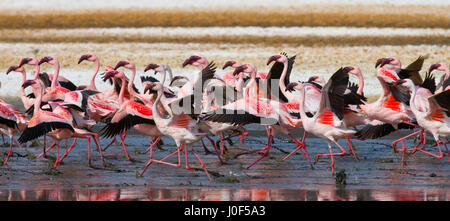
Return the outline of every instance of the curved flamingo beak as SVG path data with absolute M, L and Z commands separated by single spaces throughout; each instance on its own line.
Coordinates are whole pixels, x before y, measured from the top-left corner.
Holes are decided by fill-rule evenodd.
M 234 76 L 235 74 L 235 76 L 244 71 L 245 69 L 245 65 L 240 65 L 242 66 L 237 67 L 233 73 Z
M 375 67 L 376 69 L 379 65 L 380 68 L 387 64 L 388 64 L 394 59 L 390 58 L 380 58 L 382 59 L 378 59 L 376 63 Z
M 153 86 L 153 82 L 146 82 L 145 85 L 144 90 L 144 94 L 151 90 Z
M 78 64 L 79 64 L 83 61 L 89 59 L 91 55 L 85 54 L 87 55 L 82 55 L 79 59 Z
M 268 65 L 273 61 L 275 61 L 281 57 L 280 55 L 275 55 L 273 56 L 272 56 L 268 59 L 267 64 Z
M 119 71 L 113 70 L 111 71 L 106 72 L 104 76 L 103 75 L 103 80 L 105 81 L 115 76 L 118 72 Z
M 194 55 L 192 56 L 191 56 L 183 62 L 182 67 L 186 67 L 184 66 L 189 65 L 199 60 L 201 57 Z
M 25 88 L 31 85 L 37 83 L 33 80 L 26 80 L 22 85 L 23 88 Z
M 231 66 L 232 66 L 237 62 L 233 61 L 228 61 L 224 64 L 223 69 L 223 70 L 228 67 Z
M 116 70 L 120 67 L 127 65 L 129 63 L 126 61 L 119 61 L 114 68 L 114 70 Z
M 6 73 L 7 75 L 11 72 L 16 70 L 18 67 L 16 66 L 10 66 L 7 71 Z
M 316 80 L 317 78 L 318 80 L 318 76 L 313 76 L 309 78 L 307 82 L 311 82 Z
M 431 65 L 428 72 L 430 73 L 434 70 L 440 67 L 440 64 L 434 64 L 432 65 Z
M 22 67 L 24 64 L 28 64 L 29 61 L 30 63 L 31 59 L 29 58 L 23 58 L 20 63 L 18 67 Z
M 147 65 L 145 69 L 144 68 L 144 72 L 148 71 L 149 70 L 153 70 L 159 67 L 159 65 L 151 63 L 152 64 Z M 156 75 L 156 72 L 155 73 Z
M 52 58 L 48 56 L 45 57 L 44 57 L 39 61 L 38 65 L 41 65 L 42 63 L 46 63 L 50 61 Z
M 298 82 L 292 82 L 290 83 L 286 86 L 285 91 L 294 91 L 295 90 L 294 87 L 296 87 L 298 84 Z
M 347 73 L 348 73 L 354 69 L 353 67 L 349 66 L 345 67 L 342 69 Z

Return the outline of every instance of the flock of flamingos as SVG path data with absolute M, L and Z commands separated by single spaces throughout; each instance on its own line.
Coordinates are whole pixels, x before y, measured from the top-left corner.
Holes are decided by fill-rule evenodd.
M 378 80 L 384 91 L 375 102 L 369 103 L 363 93 L 364 79 L 360 69 L 354 66 L 339 68 L 327 81 L 321 76 L 312 76 L 305 82 L 290 82 L 290 75 L 296 56 L 289 57 L 285 52 L 268 58 L 267 65 L 272 65 L 267 73 L 258 72 L 253 64 L 242 64 L 238 61 L 227 61 L 222 69 L 231 68 L 235 70 L 218 76 L 215 64 L 204 57 L 194 55 L 185 60 L 182 66 L 192 65 L 199 69 L 198 74 L 190 79 L 182 76 L 173 76 L 170 67 L 164 64 L 150 64 L 145 67 L 144 75 L 149 69 L 161 75 L 160 81 L 150 75 L 140 77 L 144 92 L 139 92 L 135 86 L 136 68 L 131 61 L 119 61 L 114 67 L 106 66 L 102 78 L 112 86 L 100 92 L 95 85 L 95 79 L 101 67 L 99 60 L 93 53 L 81 56 L 78 62 L 88 61 L 95 63 L 96 67 L 88 85 L 76 85 L 66 78 L 59 75 L 60 65 L 56 57 L 45 57 L 39 60 L 33 57 L 23 58 L 18 66 L 11 66 L 6 73 L 21 72 L 23 81 L 20 90 L 20 97 L 26 110 L 25 115 L 16 107 L 0 99 L 0 122 L 1 132 L 10 137 L 10 151 L 4 162 L 5 166 L 12 153 L 13 143 L 19 145 L 43 137 L 43 153 L 37 157 L 46 157 L 46 153 L 56 146 L 57 154 L 54 169 L 67 156 L 76 144 L 76 138 L 88 139 L 88 166 L 95 168 L 91 163 L 91 138 L 94 142 L 104 166 L 108 166 L 102 153 L 119 138 L 127 159 L 131 160 L 125 144 L 126 132 L 131 128 L 150 138 L 149 159 L 140 175 L 144 174 L 152 162 L 181 167 L 181 155 L 184 150 L 186 169 L 190 170 L 187 152 L 193 153 L 200 163 L 208 178 L 212 180 L 202 160 L 195 150 L 188 145 L 201 140 L 204 150 L 208 151 L 203 139 L 208 139 L 221 163 L 226 143 L 232 137 L 239 136 L 242 143 L 248 133 L 244 127 L 249 124 L 260 124 L 266 127 L 268 139 L 266 147 L 241 153 L 235 156 L 257 152 L 264 152 L 249 168 L 268 155 L 275 135 L 280 134 L 288 135 L 295 143 L 297 147 L 282 160 L 285 160 L 298 150 L 313 168 L 306 146 L 305 138 L 307 133 L 326 140 L 330 153 L 316 154 L 315 161 L 328 155 L 331 159 L 331 168 L 334 175 L 334 156 L 346 155 L 346 151 L 337 141 L 341 138 L 346 138 L 349 150 L 358 161 L 349 139 L 375 139 L 396 132 L 400 138 L 392 142 L 393 149 L 397 152 L 396 144 L 400 141 L 402 148 L 402 167 L 406 150 L 404 139 L 414 136 L 420 138 L 410 153 L 421 152 L 437 158 L 443 158 L 442 143 L 448 153 L 447 145 L 450 132 L 450 70 L 443 62 L 431 65 L 423 79 L 419 72 L 426 57 L 422 56 L 403 69 L 401 63 L 396 57 L 378 59 L 375 65 Z M 177 148 L 174 152 L 162 159 L 153 159 L 153 146 L 159 142 L 162 136 L 170 137 L 176 142 Z M 427 132 L 433 135 L 440 154 L 435 154 L 425 150 Z M 59 153 L 60 142 L 70 138 L 74 140 L 62 157 Z M 54 74 L 40 73 L 41 63 L 48 63 L 54 66 Z M 100 148 L 99 135 L 113 140 L 104 149 Z M 27 79 L 25 69 L 26 65 L 35 66 L 33 78 Z M 305 131 L 300 141 L 291 132 L 302 126 Z M 90 130 L 98 121 L 106 125 L 97 133 Z M 438 82 L 431 72 L 436 70 L 445 72 Z M 349 82 L 349 74 L 355 75 L 359 80 L 358 84 Z M 399 129 L 412 130 L 411 134 L 401 137 Z M 178 163 L 168 163 L 166 159 L 178 155 Z M 46 137 L 52 138 L 53 144 L 47 148 Z M 127 77 L 121 67 L 131 71 L 131 78 Z M 333 143 L 341 150 L 334 154 L 332 148 Z M 25 94 L 26 87 L 31 87 L 33 93 Z M 21 134 L 17 140 L 12 136 Z M 168 84 L 164 83 L 168 74 Z M 217 136 L 216 141 L 210 136 Z

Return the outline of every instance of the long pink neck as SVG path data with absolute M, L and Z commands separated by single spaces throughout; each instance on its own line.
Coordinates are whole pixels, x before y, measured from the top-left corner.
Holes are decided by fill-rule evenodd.
M 21 71 L 22 77 L 22 85 L 26 80 L 26 74 L 25 70 L 23 70 Z M 22 87 L 20 87 L 20 95 L 21 97 L 25 97 L 25 91 L 24 93 L 25 89 Z
M 52 89 L 56 87 L 57 85 L 59 74 L 60 65 L 58 60 L 54 59 L 56 60 L 56 64 L 54 65 L 55 67 L 55 71 L 53 76 L 53 80 L 51 84 L 51 87 Z
M 238 82 L 237 82 L 235 87 L 236 91 L 240 92 L 241 90 L 242 92 L 242 87 L 243 83 L 244 75 L 239 75 L 239 77 Z
M 256 71 L 255 73 L 254 71 L 250 73 L 251 78 L 250 82 L 249 82 L 244 90 L 244 99 L 249 99 L 250 97 L 250 89 L 253 89 L 256 85 L 257 81 L 256 83 Z
M 362 73 L 361 73 L 360 69 L 357 69 L 357 73 L 356 75 L 358 79 L 359 83 L 359 87 L 357 91 L 358 96 L 359 95 L 362 95 L 364 87 L 364 81 Z
M 132 75 L 128 83 L 128 84 L 127 88 L 129 92 L 131 97 L 129 98 L 133 97 L 137 97 L 139 94 L 134 90 L 133 85 L 136 73 L 135 67 L 130 70 L 132 71 Z
M 122 83 L 121 84 L 121 89 L 119 94 L 118 103 L 120 107 L 123 104 L 124 100 L 125 87 L 127 86 L 126 83 L 126 79 L 127 78 L 123 77 L 121 79 Z
M 100 68 L 100 63 L 98 59 L 95 59 L 96 68 L 93 75 L 92 75 L 89 87 L 92 90 L 96 90 L 97 92 L 96 84 L 95 86 L 95 81 L 96 75 L 97 75 Z
M 37 87 L 39 88 L 35 88 L 38 90 L 33 90 L 33 94 L 34 93 L 36 97 L 34 103 L 34 108 L 33 115 L 35 115 L 40 111 L 40 107 L 42 100 L 42 95 L 43 91 L 42 87 Z M 38 83 L 39 85 L 39 82 Z
M 35 67 L 35 74 L 33 80 L 37 80 L 38 76 L 39 78 L 40 66 L 36 64 Z

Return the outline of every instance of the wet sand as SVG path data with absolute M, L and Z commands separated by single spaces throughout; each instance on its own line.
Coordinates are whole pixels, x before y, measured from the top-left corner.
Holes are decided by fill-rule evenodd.
M 181 159 L 182 166 L 179 168 L 153 163 L 142 178 L 138 176 L 148 158 L 148 154 L 143 154 L 149 143 L 147 138 L 130 130 L 125 142 L 133 162 L 126 160 L 122 147 L 117 144 L 110 147 L 104 154 L 109 167 L 103 168 L 96 149 L 92 146 L 92 163 L 100 168 L 94 169 L 87 166 L 87 141 L 83 139 L 79 140 L 77 145 L 57 170 L 49 169 L 53 162 L 57 150 L 50 150 L 48 159 L 33 159 L 42 151 L 41 147 L 24 147 L 20 150 L 14 147 L 14 153 L 7 166 L 0 166 L 0 200 L 450 200 L 450 167 L 449 158 L 443 146 L 444 155 L 443 159 L 433 158 L 420 152 L 406 157 L 407 164 L 403 169 L 400 165 L 401 153 L 394 153 L 390 145 L 395 137 L 390 135 L 384 139 L 363 141 L 353 140 L 357 154 L 360 160 L 356 161 L 351 154 L 335 158 L 336 174 L 345 169 L 346 185 L 335 185 L 335 176 L 331 175 L 330 158 L 321 158 L 315 165 L 312 171 L 307 161 L 298 153 L 284 162 L 281 159 L 296 146 L 286 137 L 277 137 L 269 156 L 250 169 L 244 169 L 261 155 L 257 153 L 234 158 L 236 153 L 265 146 L 267 138 L 260 126 L 250 126 L 250 135 L 245 138 L 245 144 L 240 144 L 239 138 L 233 138 L 234 146 L 227 146 L 228 153 L 224 156 L 226 163 L 221 166 L 215 154 L 205 154 L 200 142 L 192 145 L 204 162 L 214 181 L 210 183 L 194 155 L 189 154 L 189 163 L 196 171 L 185 170 L 184 153 Z M 307 137 L 307 146 L 310 158 L 314 160 L 315 154 L 329 152 L 326 143 L 319 138 Z M 154 151 L 154 159 L 161 159 L 176 150 L 173 141 L 168 138 L 163 138 L 164 145 Z M 8 147 L 0 147 L 1 158 L 6 158 Z M 437 147 L 429 145 L 427 150 L 437 153 Z M 405 143 L 410 148 L 414 146 L 412 138 Z M 106 146 L 109 139 L 101 139 L 101 145 Z M 167 161 L 177 163 L 176 155 Z M 345 139 L 338 142 L 346 148 Z M 302 133 L 300 129 L 295 134 L 298 138 Z M 209 142 L 205 142 L 212 152 Z M 337 147 L 332 151 L 339 152 Z M 65 153 L 62 147 L 61 154 Z

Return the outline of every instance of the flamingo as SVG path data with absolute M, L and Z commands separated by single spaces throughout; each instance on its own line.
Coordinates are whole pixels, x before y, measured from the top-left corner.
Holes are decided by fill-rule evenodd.
M 413 82 L 409 79 L 400 79 L 395 84 L 395 86 L 402 85 L 406 86 L 411 91 L 410 106 L 412 111 L 416 117 L 418 123 L 423 129 L 415 133 L 421 132 L 424 130 L 429 131 L 433 135 L 438 147 L 440 155 L 436 155 L 421 149 L 416 149 L 431 156 L 441 159 L 443 155 L 441 150 L 440 143 L 444 143 L 448 155 L 448 150 L 445 142 L 443 142 L 439 139 L 450 137 L 450 111 L 450 90 L 443 91 L 434 95 L 427 89 L 415 86 Z M 423 142 L 425 147 L 425 139 Z M 449 156 L 449 162 L 450 160 L 450 154 Z
M 397 142 L 401 142 L 402 146 L 402 158 L 401 165 L 404 166 L 404 156 L 406 149 L 403 141 L 407 136 L 403 138 L 400 135 L 399 128 L 410 128 L 410 126 L 419 127 L 419 126 L 410 122 L 414 117 L 412 112 L 408 111 L 407 106 L 409 102 L 409 95 L 397 90 L 391 86 L 394 82 L 402 78 L 413 77 L 413 82 L 422 83 L 423 81 L 418 73 L 417 68 L 410 68 L 414 71 L 406 71 L 406 69 L 400 69 L 401 65 L 400 61 L 395 58 L 382 58 L 377 61 L 376 67 L 381 66 L 377 71 L 377 77 L 383 89 L 383 91 L 378 100 L 372 103 L 367 103 L 363 101 L 363 104 L 359 106 L 361 110 L 368 118 L 377 120 L 384 123 L 380 125 L 368 125 L 361 129 L 356 135 L 358 137 L 363 139 L 370 138 L 374 138 L 386 135 L 393 131 L 397 132 L 399 139 L 393 142 L 394 151 L 397 151 L 395 146 Z M 423 57 L 418 57 L 420 58 L 407 67 L 417 66 L 417 63 L 423 64 Z M 397 73 L 401 74 L 400 77 Z
M 348 84 L 349 75 L 342 67 L 336 72 L 334 73 L 322 89 L 322 96 L 319 109 L 311 119 L 307 116 L 304 108 L 305 106 L 305 83 L 294 82 L 287 85 L 287 89 L 296 89 L 300 91 L 300 106 L 299 108 L 304 130 L 323 139 L 327 142 L 330 153 L 328 154 L 317 154 L 315 162 L 317 162 L 321 156 L 331 156 L 331 162 L 332 174 L 334 174 L 334 160 L 333 156 L 342 155 L 346 153 L 345 149 L 340 146 L 337 142 L 338 139 L 355 134 L 356 130 L 350 130 L 343 127 L 344 109 L 344 100 L 343 96 Z M 333 153 L 331 144 L 332 142 L 340 148 L 342 152 L 338 153 Z
M 44 135 L 52 137 L 55 141 L 52 146 L 56 145 L 57 149 L 57 156 L 53 167 L 56 168 L 60 162 L 59 151 L 59 144 L 61 140 L 76 137 L 84 138 L 88 139 L 88 147 L 89 151 L 88 158 L 88 166 L 92 167 L 90 157 L 90 138 L 85 136 L 90 135 L 95 136 L 94 133 L 79 129 L 73 127 L 71 120 L 70 122 L 71 116 L 62 108 L 58 109 L 59 114 L 47 111 L 40 110 L 40 105 L 42 101 L 44 86 L 43 82 L 35 80 L 28 80 L 21 86 L 25 88 L 31 86 L 34 94 L 36 95 L 34 106 L 36 107 L 33 111 L 33 116 L 28 123 L 18 140 L 21 144 L 37 138 Z M 106 166 L 99 144 L 97 143 L 97 139 L 94 139 L 104 166 Z M 46 148 L 44 145 L 43 154 L 45 157 Z
M 6 166 L 9 159 L 12 154 L 12 150 L 13 140 L 15 141 L 19 148 L 20 146 L 21 145 L 17 143 L 13 137 L 14 132 L 17 131 L 18 128 L 16 115 L 9 109 L 4 105 L 0 103 L 0 131 L 5 134 L 9 135 L 10 139 L 10 149 L 8 154 L 6 158 L 3 163 Z
M 163 107 L 168 114 L 168 117 L 163 117 L 158 109 L 158 105 L 161 100 L 164 91 L 162 83 L 156 82 L 154 87 L 151 89 L 158 91 L 158 94 L 152 108 L 153 116 L 154 121 L 161 133 L 172 138 L 176 143 L 178 156 L 178 164 L 174 164 L 168 163 L 163 160 L 154 160 L 152 157 L 152 150 L 150 150 L 150 158 L 140 175 L 143 175 L 152 162 L 161 163 L 177 167 L 181 167 L 180 160 L 180 152 L 184 147 L 186 169 L 189 170 L 191 169 L 188 164 L 188 156 L 187 158 L 188 145 L 198 141 L 207 134 L 202 132 L 198 126 L 197 121 L 187 114 L 183 112 L 179 113 L 171 109 L 168 105 L 163 103 Z M 207 170 L 203 162 L 196 152 L 192 148 L 191 151 L 199 161 L 210 181 L 213 181 Z M 161 82 L 164 82 L 166 77 L 166 72 L 162 72 L 162 78 Z

